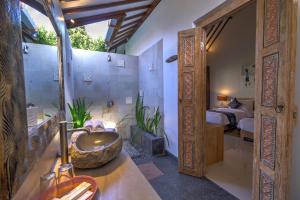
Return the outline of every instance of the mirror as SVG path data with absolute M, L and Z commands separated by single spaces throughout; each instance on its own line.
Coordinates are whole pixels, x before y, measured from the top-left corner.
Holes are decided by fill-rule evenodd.
M 23 55 L 24 69 L 25 87 L 27 111 L 27 122 L 29 130 L 29 135 L 33 129 L 36 129 L 46 123 L 48 120 L 57 115 L 59 108 L 59 94 L 58 65 L 57 42 L 57 36 L 49 18 L 40 12 L 26 4 L 21 3 L 22 32 L 23 44 Z

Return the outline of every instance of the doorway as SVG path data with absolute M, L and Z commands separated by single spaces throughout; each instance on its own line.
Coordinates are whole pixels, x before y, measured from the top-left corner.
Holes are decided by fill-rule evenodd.
M 255 126 L 254 137 L 252 199 L 287 199 L 288 191 L 290 158 L 284 155 L 290 155 L 291 151 L 290 141 L 292 136 L 294 106 L 293 108 L 295 59 L 296 17 L 297 2 L 286 0 L 268 0 L 264 1 L 257 1 L 256 12 L 256 21 L 255 80 L 255 111 L 254 122 Z M 207 43 L 205 27 L 222 18 L 232 14 L 254 2 L 250 0 L 240 0 L 232 1 L 228 0 L 207 14 L 195 21 L 197 28 L 179 32 L 178 78 L 179 82 L 179 154 L 179 172 L 198 177 L 207 175 L 206 159 L 207 153 L 204 147 L 207 139 L 206 110 L 206 52 L 205 47 Z
M 206 123 L 210 126 L 212 124 L 220 129 L 217 137 L 212 137 L 214 129 L 207 128 L 206 135 L 206 141 L 211 147 L 207 148 L 206 161 L 215 161 L 213 162 L 207 162 L 206 177 L 239 199 L 250 200 L 252 189 L 253 144 L 254 126 L 255 70 L 256 3 L 254 2 L 227 16 L 221 18 L 205 28 L 207 35 L 206 55 L 207 61 L 207 65 L 210 66 L 210 84 L 207 80 L 207 86 L 210 91 L 208 95 L 210 96 L 209 107 L 206 112 Z M 222 159 L 214 159 L 214 153 L 217 152 L 223 155 Z M 214 141 L 220 139 L 221 141 L 215 145 Z

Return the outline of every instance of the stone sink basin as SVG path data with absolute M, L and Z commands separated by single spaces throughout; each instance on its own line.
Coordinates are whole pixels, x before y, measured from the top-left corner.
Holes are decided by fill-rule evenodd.
M 121 151 L 123 142 L 121 136 L 117 132 L 109 131 L 104 131 L 102 132 L 93 132 L 90 135 L 84 132 L 77 132 L 72 135 L 71 140 L 71 161 L 74 167 L 83 169 L 90 168 L 95 168 L 104 165 L 115 158 Z

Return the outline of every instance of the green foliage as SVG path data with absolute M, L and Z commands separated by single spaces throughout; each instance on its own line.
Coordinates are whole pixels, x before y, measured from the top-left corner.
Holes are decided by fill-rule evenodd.
M 87 50 L 104 52 L 107 51 L 106 44 L 105 46 L 105 41 L 101 38 L 96 39 L 92 39 L 87 33 L 84 27 L 78 27 L 76 28 L 70 29 L 68 30 L 71 43 L 73 48 L 83 49 Z M 55 46 L 57 43 L 57 37 L 55 33 L 53 32 L 47 31 L 44 27 L 40 27 L 37 31 L 37 43 Z
M 80 128 L 84 126 L 84 124 L 86 121 L 91 119 L 91 115 L 90 112 L 87 111 L 89 106 L 86 106 L 85 99 L 83 98 L 79 98 L 75 100 L 73 100 L 73 105 L 68 104 L 69 110 L 71 114 L 72 118 L 72 121 L 74 125 L 74 128 Z
M 43 27 L 39 27 L 37 31 L 37 43 L 42 44 L 55 46 L 57 43 L 57 39 L 56 39 L 57 37 L 55 33 L 53 32 L 48 31 Z
M 81 49 L 96 51 L 106 51 L 106 48 L 104 40 L 101 38 L 99 38 L 95 40 L 90 37 L 87 33 L 84 27 L 79 27 L 71 29 L 68 30 L 70 38 L 72 45 L 72 47 L 76 48 Z
M 163 128 L 160 127 L 160 123 L 162 116 L 162 115 L 159 110 L 159 107 L 156 108 L 152 116 L 147 115 L 147 110 L 151 109 L 147 106 L 144 106 L 144 104 L 143 97 L 140 97 L 140 95 L 138 95 L 135 108 L 136 112 L 136 122 L 138 127 L 143 130 L 157 136 L 165 137 L 169 145 L 169 141 L 167 136 Z

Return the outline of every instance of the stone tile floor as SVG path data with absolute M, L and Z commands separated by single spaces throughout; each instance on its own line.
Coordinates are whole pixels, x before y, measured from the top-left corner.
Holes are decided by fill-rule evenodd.
M 143 159 L 134 159 L 135 163 L 139 165 L 151 162 L 164 174 L 155 178 L 154 178 L 149 181 L 153 187 L 163 200 L 226 200 L 233 200 L 238 199 L 211 181 L 206 178 L 197 178 L 178 173 L 177 168 L 177 159 L 171 156 L 164 156 L 162 157 L 147 157 Z

